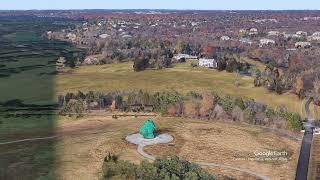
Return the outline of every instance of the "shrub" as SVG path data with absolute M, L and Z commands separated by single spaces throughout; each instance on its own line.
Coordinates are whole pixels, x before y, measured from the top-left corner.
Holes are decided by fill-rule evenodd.
M 189 92 L 188 92 L 186 96 L 188 100 L 189 99 L 202 99 L 202 95 L 196 92 L 192 91 L 191 91 Z
M 277 114 L 278 113 L 274 110 L 270 108 L 267 108 L 266 111 L 266 115 L 268 118 L 272 118 L 276 116 Z
M 242 98 L 238 97 L 236 97 L 234 101 L 234 105 L 237 106 L 243 110 L 245 109 L 245 104 Z
M 143 179 L 148 180 L 165 179 L 178 180 L 182 179 L 203 180 L 214 180 L 215 178 L 211 175 L 202 170 L 198 165 L 189 162 L 185 160 L 182 160 L 177 157 L 175 157 L 168 159 L 158 159 L 151 163 L 147 161 L 142 161 L 139 165 L 135 165 L 127 161 L 120 160 L 116 157 L 109 154 L 105 159 L 103 164 L 102 171 L 102 175 L 101 180 L 112 179 Z
M 145 70 L 147 67 L 148 69 L 149 64 L 149 60 L 145 58 L 138 58 L 140 59 L 136 59 L 134 62 L 134 63 L 133 67 L 135 72 L 137 72 Z
M 295 113 L 287 113 L 286 117 L 288 129 L 294 131 L 300 131 L 302 129 L 303 125 L 302 119 L 300 115 Z
M 68 100 L 70 101 L 64 105 L 60 111 L 60 114 L 63 115 L 67 115 L 69 116 L 76 115 L 76 117 L 81 117 L 85 111 L 85 104 L 83 100 L 82 100 L 70 99 L 72 100 Z
M 173 105 L 173 106 L 177 104 L 182 102 L 183 100 L 183 96 L 178 93 L 179 92 L 173 91 L 166 91 L 162 92 L 159 92 L 155 93 L 153 97 L 154 103 L 154 107 L 155 111 L 159 112 L 163 114 L 167 113 L 168 108 Z
M 248 109 L 245 109 L 244 114 L 244 118 L 246 122 L 250 124 L 254 124 L 255 120 L 254 119 L 254 112 L 253 114 L 252 110 Z
M 198 67 L 198 63 L 196 62 L 191 62 L 190 66 L 191 64 L 191 67 Z
M 110 179 L 114 177 L 116 177 L 124 179 L 131 179 L 129 178 L 135 179 L 136 175 L 136 168 L 137 168 L 134 164 L 127 161 L 120 160 L 119 161 L 117 156 L 109 154 L 107 157 L 105 157 L 102 169 L 102 175 L 101 179 Z
M 229 113 L 231 112 L 235 104 L 234 98 L 233 98 L 230 96 L 226 96 L 224 97 L 220 97 L 218 103 L 219 105 L 223 107 L 224 110 Z
M 136 104 L 149 105 L 153 105 L 154 103 L 154 97 L 148 93 L 146 92 L 144 92 L 140 90 L 138 93 L 135 93 L 133 92 L 128 95 L 128 104 Z

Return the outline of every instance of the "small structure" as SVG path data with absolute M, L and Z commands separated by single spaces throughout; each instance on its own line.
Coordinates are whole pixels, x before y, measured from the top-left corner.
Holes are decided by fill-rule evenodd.
M 150 120 L 145 121 L 141 127 L 139 133 L 140 131 L 140 133 L 143 137 L 143 138 L 147 139 L 151 139 L 155 138 L 155 135 L 156 127 L 153 121 L 149 119 Z
M 265 46 L 274 45 L 275 43 L 275 41 L 271 39 L 269 39 L 263 38 L 265 39 L 260 39 L 260 45 L 259 43 L 260 47 Z
M 65 57 L 61 57 L 57 60 L 56 65 L 56 71 L 58 72 L 62 72 L 64 70 L 65 66 L 65 61 L 66 63 Z
M 216 60 L 214 59 L 206 59 L 203 58 L 199 59 L 199 66 L 202 67 L 213 68 L 217 68 L 218 65 Z
M 143 104 L 135 103 L 137 104 L 133 104 L 129 105 L 130 110 L 133 112 L 142 112 L 140 111 L 148 113 L 153 112 L 154 106 L 152 105 L 147 104 Z
M 314 32 L 312 35 L 307 37 L 307 40 L 310 41 L 320 41 L 320 32 Z
M 311 35 L 313 36 L 308 36 L 307 39 L 309 41 L 320 41 L 320 36 L 315 36 Z
M 77 37 L 76 34 L 72 33 L 68 33 L 66 36 L 66 38 L 74 42 L 74 40 L 75 42 Z
M 312 47 L 311 43 L 309 42 L 296 42 L 295 45 L 296 48 L 308 48 Z
M 222 41 L 227 41 L 231 39 L 229 36 L 223 36 L 219 39 Z
M 241 34 L 246 34 L 247 32 L 247 30 L 245 29 L 240 29 L 239 32 Z
M 240 43 L 245 44 L 252 45 L 252 41 L 248 38 L 240 38 L 239 42 L 242 42 Z
M 87 56 L 83 62 L 81 63 L 84 65 L 99 65 L 100 63 L 100 59 L 101 61 L 102 57 L 101 55 L 90 55 L 92 56 Z
M 177 61 L 178 62 L 184 62 L 188 60 L 194 60 L 198 58 L 197 56 L 193 56 L 188 54 L 178 54 L 174 55 L 173 59 Z
M 251 28 L 249 31 L 249 35 L 257 35 L 258 33 L 258 29 L 254 28 Z
M 148 113 L 153 112 L 154 108 L 154 106 L 152 105 L 144 105 L 143 107 L 143 111 Z
M 127 141 L 138 146 L 137 149 L 138 153 L 142 155 L 142 156 L 151 160 L 155 160 L 156 158 L 144 152 L 143 149 L 145 146 L 159 144 L 165 144 L 173 141 L 174 139 L 171 135 L 167 134 L 165 134 L 155 135 L 156 126 L 155 125 L 152 120 L 146 120 L 140 129 L 140 133 L 133 134 L 129 135 L 126 137 L 126 141 Z
M 111 36 L 107 34 L 102 34 L 98 36 L 100 37 L 98 38 L 105 39 L 109 37 Z
M 307 32 L 303 31 L 297 31 L 296 34 L 302 36 L 307 36 L 309 34 Z
M 320 32 L 318 31 L 316 32 L 315 32 L 311 35 L 314 36 L 320 36 Z
M 127 34 L 123 35 L 122 34 L 122 38 L 132 38 L 132 36 Z
M 278 31 L 269 31 L 268 34 L 268 36 L 279 36 L 280 34 L 280 32 Z

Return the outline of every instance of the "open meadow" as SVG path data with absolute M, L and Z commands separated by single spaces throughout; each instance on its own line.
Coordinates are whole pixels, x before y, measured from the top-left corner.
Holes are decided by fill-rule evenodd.
M 56 94 L 64 94 L 68 92 L 89 91 L 114 92 L 115 90 L 120 91 L 132 91 L 141 90 L 149 92 L 154 92 L 166 90 L 174 90 L 182 93 L 186 93 L 190 91 L 195 91 L 199 92 L 208 91 L 212 91 L 224 95 L 228 95 L 237 96 L 249 99 L 253 99 L 276 108 L 283 105 L 291 112 L 296 112 L 304 116 L 304 102 L 295 95 L 289 92 L 281 95 L 269 91 L 265 88 L 261 87 L 254 87 L 253 78 L 248 76 L 241 76 L 240 85 L 236 87 L 235 83 L 237 76 L 235 73 L 229 73 L 224 71 L 220 72 L 216 70 L 200 68 L 192 68 L 189 63 L 175 64 L 173 68 L 158 70 L 146 70 L 142 72 L 133 72 L 132 63 L 121 63 L 119 64 L 113 64 L 97 66 L 86 66 L 76 69 L 69 73 L 60 75 L 56 79 Z M 311 108 L 314 114 L 318 114 L 319 108 Z
M 238 124 L 227 124 L 223 123 L 179 118 L 175 118 L 153 117 L 161 133 L 168 133 L 174 136 L 174 141 L 169 144 L 150 146 L 146 147 L 146 152 L 154 156 L 159 157 L 171 155 L 177 155 L 193 162 L 202 162 L 223 164 L 249 170 L 268 177 L 272 179 L 292 179 L 294 176 L 296 163 L 299 150 L 299 143 L 290 139 L 275 134 L 266 130 L 254 127 L 249 127 Z M 19 170 L 26 173 L 29 170 L 40 167 L 44 168 L 44 172 L 49 171 L 43 178 L 79 179 L 98 179 L 101 169 L 103 158 L 110 152 L 119 155 L 121 159 L 128 160 L 137 164 L 144 158 L 137 153 L 135 145 L 130 144 L 125 141 L 125 137 L 130 134 L 137 132 L 140 126 L 147 118 L 122 117 L 117 119 L 113 119 L 109 116 L 88 116 L 74 121 L 70 118 L 68 124 L 62 123 L 55 130 L 55 135 L 60 136 L 54 140 L 50 139 L 46 140 L 7 145 L 0 147 L 0 153 L 7 156 L 1 156 L 1 162 L 12 164 L 7 169 L 9 177 L 20 177 L 13 173 Z M 255 157 L 254 152 L 267 151 L 280 151 L 284 150 L 289 154 L 285 157 L 288 161 L 259 161 L 246 159 L 241 157 Z M 245 173 L 223 168 L 206 168 L 207 171 L 211 172 L 221 179 L 229 177 L 240 179 L 256 179 Z M 36 146 L 41 146 L 44 153 L 33 152 L 30 160 L 28 156 L 22 156 L 31 153 Z M 44 166 L 47 159 L 54 159 L 54 163 L 49 166 Z M 35 177 L 36 173 L 28 172 L 28 177 Z M 18 153 L 22 157 L 19 161 L 14 156 Z M 23 170 L 21 165 L 25 165 Z

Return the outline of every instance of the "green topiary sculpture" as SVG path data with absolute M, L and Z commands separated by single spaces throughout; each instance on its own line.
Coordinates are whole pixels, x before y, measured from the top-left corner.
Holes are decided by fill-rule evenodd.
M 153 121 L 152 120 L 148 120 L 144 122 L 140 129 L 140 134 L 146 139 L 151 139 L 155 138 L 155 135 L 156 127 Z

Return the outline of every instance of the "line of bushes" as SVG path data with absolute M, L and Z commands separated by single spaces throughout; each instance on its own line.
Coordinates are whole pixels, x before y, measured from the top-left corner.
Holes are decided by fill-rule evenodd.
M 72 114 L 79 114 L 79 116 L 88 109 L 96 108 L 101 109 L 109 109 L 113 111 L 122 111 L 126 112 L 133 111 L 133 106 L 152 106 L 152 111 L 166 115 L 178 117 L 201 118 L 201 119 L 246 122 L 246 123 L 265 126 L 282 129 L 288 129 L 294 131 L 298 131 L 302 129 L 302 119 L 299 114 L 288 112 L 285 107 L 280 107 L 276 109 L 268 107 L 261 103 L 255 102 L 254 100 L 231 96 L 222 96 L 216 93 L 210 93 L 206 92 L 200 94 L 192 91 L 184 95 L 174 91 L 163 91 L 152 94 L 141 91 L 136 92 L 116 92 L 104 94 L 97 92 L 90 92 L 86 93 L 78 92 L 77 94 L 69 93 L 64 96 L 59 96 L 61 107 L 61 114 L 65 115 Z
M 141 161 L 140 165 L 136 165 L 128 161 L 119 160 L 117 156 L 109 154 L 109 155 L 105 157 L 102 169 L 102 175 L 101 180 L 114 179 L 133 179 L 156 180 L 168 179 L 173 180 L 214 180 L 215 178 L 211 175 L 207 173 L 197 165 L 189 162 L 185 160 L 182 160 L 177 157 L 173 157 L 168 159 L 158 159 L 151 163 L 147 161 Z

